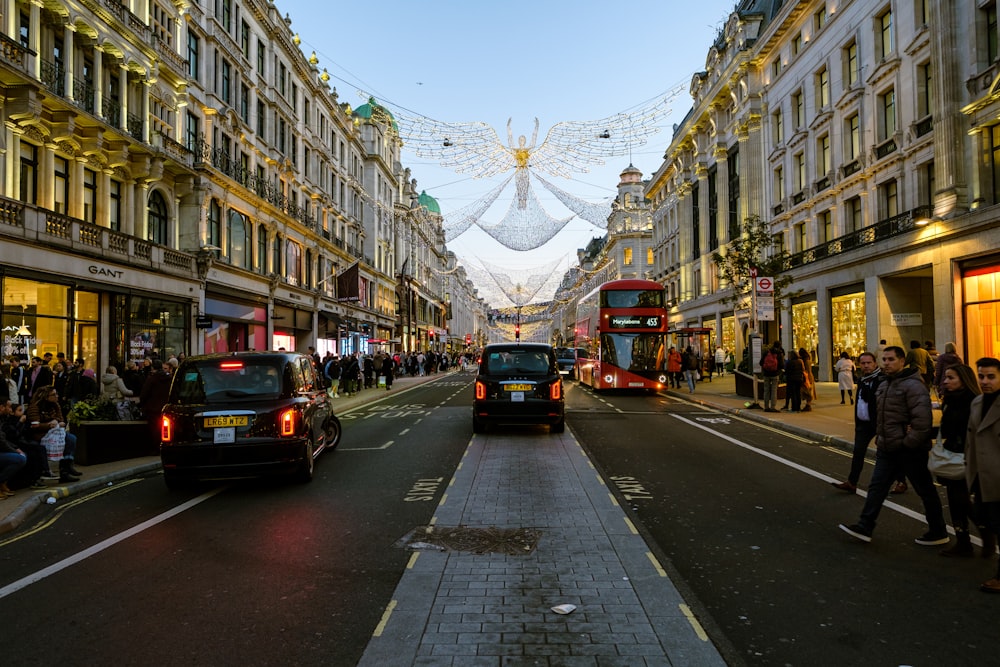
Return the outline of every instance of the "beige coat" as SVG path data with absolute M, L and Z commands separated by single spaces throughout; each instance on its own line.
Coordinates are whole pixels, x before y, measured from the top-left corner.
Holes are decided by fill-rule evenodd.
M 1000 502 L 1000 397 L 995 401 L 986 415 L 982 415 L 983 395 L 978 395 L 972 400 L 966 445 L 966 479 L 971 488 L 978 474 L 980 487 L 981 500 L 985 502 Z

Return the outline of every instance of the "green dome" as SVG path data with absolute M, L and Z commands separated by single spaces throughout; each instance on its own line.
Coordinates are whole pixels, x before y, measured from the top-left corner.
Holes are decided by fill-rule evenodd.
M 422 191 L 418 198 L 418 204 L 422 206 L 432 213 L 441 215 L 441 209 L 436 199 L 429 195 L 424 191 Z
M 398 126 L 391 112 L 384 107 L 378 104 L 373 97 L 369 97 L 368 102 L 354 109 L 353 113 L 360 118 L 372 119 L 374 115 L 374 120 L 387 120 L 395 130 L 398 131 Z

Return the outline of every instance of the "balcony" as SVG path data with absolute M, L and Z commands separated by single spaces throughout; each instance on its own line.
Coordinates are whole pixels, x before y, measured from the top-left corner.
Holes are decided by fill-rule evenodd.
M 32 76 L 28 68 L 28 55 L 36 55 L 32 51 L 24 47 L 19 43 L 11 39 L 5 35 L 0 34 L 0 60 L 3 64 L 12 69 L 21 76 L 28 77 Z
M 907 233 L 917 228 L 916 221 L 929 218 L 932 212 L 931 206 L 923 205 L 906 212 L 878 222 L 872 226 L 866 227 L 792 255 L 788 257 L 785 268 L 789 269 L 809 264 L 813 262 Z
M 877 159 L 881 159 L 896 151 L 898 147 L 894 138 L 891 138 L 875 147 L 874 151 Z
M 47 246 L 77 256 L 89 256 L 128 265 L 134 267 L 185 278 L 196 278 L 194 256 L 116 231 L 25 204 L 19 201 L 0 197 L 0 238 L 5 242 L 19 240 L 29 244 Z

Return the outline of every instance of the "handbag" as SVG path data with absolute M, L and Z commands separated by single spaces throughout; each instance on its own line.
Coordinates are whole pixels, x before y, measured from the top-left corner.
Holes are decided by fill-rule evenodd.
M 945 479 L 959 480 L 965 478 L 965 457 L 963 452 L 954 452 L 945 448 L 939 434 L 929 453 L 928 460 L 928 469 L 932 474 Z
M 40 442 L 46 449 L 48 460 L 57 461 L 62 459 L 65 446 L 66 429 L 62 427 L 55 427 L 45 432 Z

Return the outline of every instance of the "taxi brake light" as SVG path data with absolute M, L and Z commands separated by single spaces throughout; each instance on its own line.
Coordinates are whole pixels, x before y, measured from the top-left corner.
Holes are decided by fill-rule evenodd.
M 278 420 L 279 432 L 281 436 L 295 436 L 296 412 L 294 409 L 287 409 L 279 414 Z
M 550 385 L 550 400 L 559 400 L 561 397 L 561 380 L 557 380 Z
M 222 361 L 219 366 L 221 370 L 238 370 L 243 369 L 244 365 L 243 361 Z
M 161 419 L 161 441 L 166 443 L 171 441 L 173 428 L 172 419 L 168 416 L 163 416 Z
M 486 398 L 486 384 L 478 380 L 475 385 L 475 396 L 477 400 L 482 400 Z

